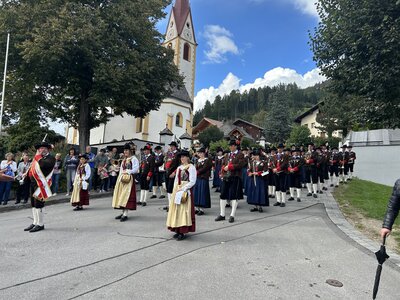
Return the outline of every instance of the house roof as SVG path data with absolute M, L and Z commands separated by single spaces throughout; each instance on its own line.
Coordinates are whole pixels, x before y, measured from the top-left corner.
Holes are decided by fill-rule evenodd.
M 323 103 L 325 102 L 321 101 L 297 117 L 295 118 L 295 122 L 297 123 L 301 123 L 301 120 L 308 115 L 313 113 L 315 110 L 319 109 L 319 106 L 324 104 Z
M 178 138 L 181 140 L 184 139 L 192 140 L 192 137 L 186 132 Z
M 231 136 L 232 132 L 234 132 L 236 130 L 240 132 L 244 138 L 246 138 L 250 140 L 254 140 L 254 138 L 250 135 L 243 129 L 241 127 L 233 126 L 235 127 L 231 127 L 231 129 L 226 136 L 226 137 Z
M 400 129 L 378 129 L 376 130 L 359 131 L 357 132 L 351 130 L 345 139 L 345 144 L 355 146 L 368 146 L 391 145 L 400 145 Z
M 221 128 L 224 124 L 223 122 L 219 121 L 204 117 L 193 129 L 193 134 L 196 134 L 201 128 L 206 126 L 206 123 L 208 123 L 212 126 L 217 126 L 215 127 Z
M 162 135 L 166 135 L 173 136 L 173 133 L 169 129 L 167 126 L 166 128 L 162 130 L 159 134 Z
M 242 122 L 247 124 L 253 127 L 255 127 L 259 129 L 263 130 L 265 129 L 255 124 L 239 118 L 237 119 L 233 122 L 233 125 L 237 125 L 237 123 Z

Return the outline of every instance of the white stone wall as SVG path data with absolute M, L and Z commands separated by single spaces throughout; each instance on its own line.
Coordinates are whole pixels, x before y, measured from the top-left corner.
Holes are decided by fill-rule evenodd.
M 354 175 L 361 179 L 370 181 L 390 186 L 392 186 L 399 177 L 400 179 L 400 161 L 399 157 L 400 149 L 400 145 L 395 146 L 377 146 L 353 147 L 353 151 L 355 151 L 357 157 L 354 169 Z

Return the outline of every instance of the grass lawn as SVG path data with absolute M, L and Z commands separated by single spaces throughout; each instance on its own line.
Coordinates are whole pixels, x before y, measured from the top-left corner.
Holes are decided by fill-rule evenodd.
M 354 179 L 347 184 L 335 189 L 333 195 L 338 202 L 341 209 L 346 218 L 360 230 L 375 240 L 379 240 L 378 232 L 382 224 L 383 219 L 386 212 L 387 204 L 392 191 L 392 187 L 358 179 Z M 399 234 L 400 216 L 396 221 L 392 235 L 395 240 L 395 244 L 392 245 L 395 250 L 400 251 L 400 232 Z

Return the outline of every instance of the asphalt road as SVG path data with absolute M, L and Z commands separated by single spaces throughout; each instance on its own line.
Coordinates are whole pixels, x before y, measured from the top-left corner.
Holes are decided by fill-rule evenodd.
M 217 195 L 213 193 L 213 207 L 203 216 L 196 218 L 197 232 L 183 241 L 175 241 L 165 226 L 166 214 L 161 208 L 166 204 L 161 200 L 149 201 L 149 205 L 130 213 L 128 222 L 122 223 L 113 218 L 119 213 L 111 209 L 111 198 L 94 199 L 88 209 L 75 213 L 68 204 L 57 204 L 45 208 L 45 230 L 37 233 L 27 233 L 22 230 L 31 223 L 31 210 L 19 210 L 0 214 L 0 299 L 232 299 L 372 299 L 372 289 L 377 263 L 373 254 L 349 239 L 327 217 L 323 204 L 309 198 L 300 203 L 290 201 L 285 208 L 269 207 L 262 213 L 251 213 L 248 206 L 243 200 L 240 204 L 235 223 L 213 222 L 219 211 Z M 388 262 L 384 266 L 378 299 L 399 299 L 400 270 Z M 343 283 L 343 287 L 332 287 L 325 282 L 329 279 L 334 279 Z

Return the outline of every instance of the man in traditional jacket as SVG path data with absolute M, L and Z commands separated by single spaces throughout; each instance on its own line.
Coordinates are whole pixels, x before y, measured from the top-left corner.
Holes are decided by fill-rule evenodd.
M 350 145 L 348 146 L 349 158 L 348 164 L 349 168 L 349 174 L 348 180 L 352 180 L 353 176 L 355 160 L 356 160 L 356 153 L 352 150 L 352 146 Z
M 153 175 L 154 170 L 155 162 L 154 156 L 152 154 L 152 150 L 151 145 L 147 144 L 142 150 L 143 150 L 144 156 L 141 164 L 140 171 L 140 185 L 141 189 L 140 194 L 140 204 L 143 206 L 147 206 L 146 202 L 148 197 L 148 195 L 150 188 L 150 181 Z
M 169 145 L 170 148 L 166 155 L 165 162 L 165 167 L 164 167 L 166 172 L 165 176 L 166 180 L 166 185 L 168 197 L 168 204 L 173 191 L 173 190 L 176 173 L 176 169 L 177 169 L 180 163 L 180 161 L 178 155 L 178 147 L 177 143 L 173 141 Z M 168 210 L 168 206 L 163 208 L 165 209 L 163 210 Z
M 37 151 L 25 179 L 29 181 L 31 185 L 31 193 L 32 191 L 31 201 L 33 217 L 33 223 L 23 231 L 36 232 L 44 230 L 43 213 L 43 208 L 47 199 L 52 196 L 51 187 L 51 180 L 54 166 L 56 161 L 54 157 L 49 153 L 52 146 L 45 142 L 43 142 L 35 146 Z
M 153 195 L 150 198 L 152 199 L 157 198 L 157 188 L 161 189 L 160 190 L 160 195 L 159 199 L 161 199 L 165 198 L 164 192 L 165 186 L 165 175 L 164 162 L 165 156 L 163 153 L 162 148 L 161 146 L 157 146 L 154 148 L 155 152 L 154 157 L 155 161 L 154 170 L 153 182 L 152 191 Z
M 221 171 L 221 175 L 223 179 L 223 184 L 221 189 L 220 202 L 220 215 L 214 221 L 221 221 L 225 220 L 225 212 L 226 208 L 227 200 L 231 200 L 232 211 L 229 220 L 230 223 L 233 223 L 238 203 L 238 199 L 239 200 L 243 199 L 243 194 L 242 171 L 246 164 L 246 161 L 243 154 L 238 149 L 240 145 L 240 141 L 231 140 L 229 144 L 230 152 L 225 155 Z

